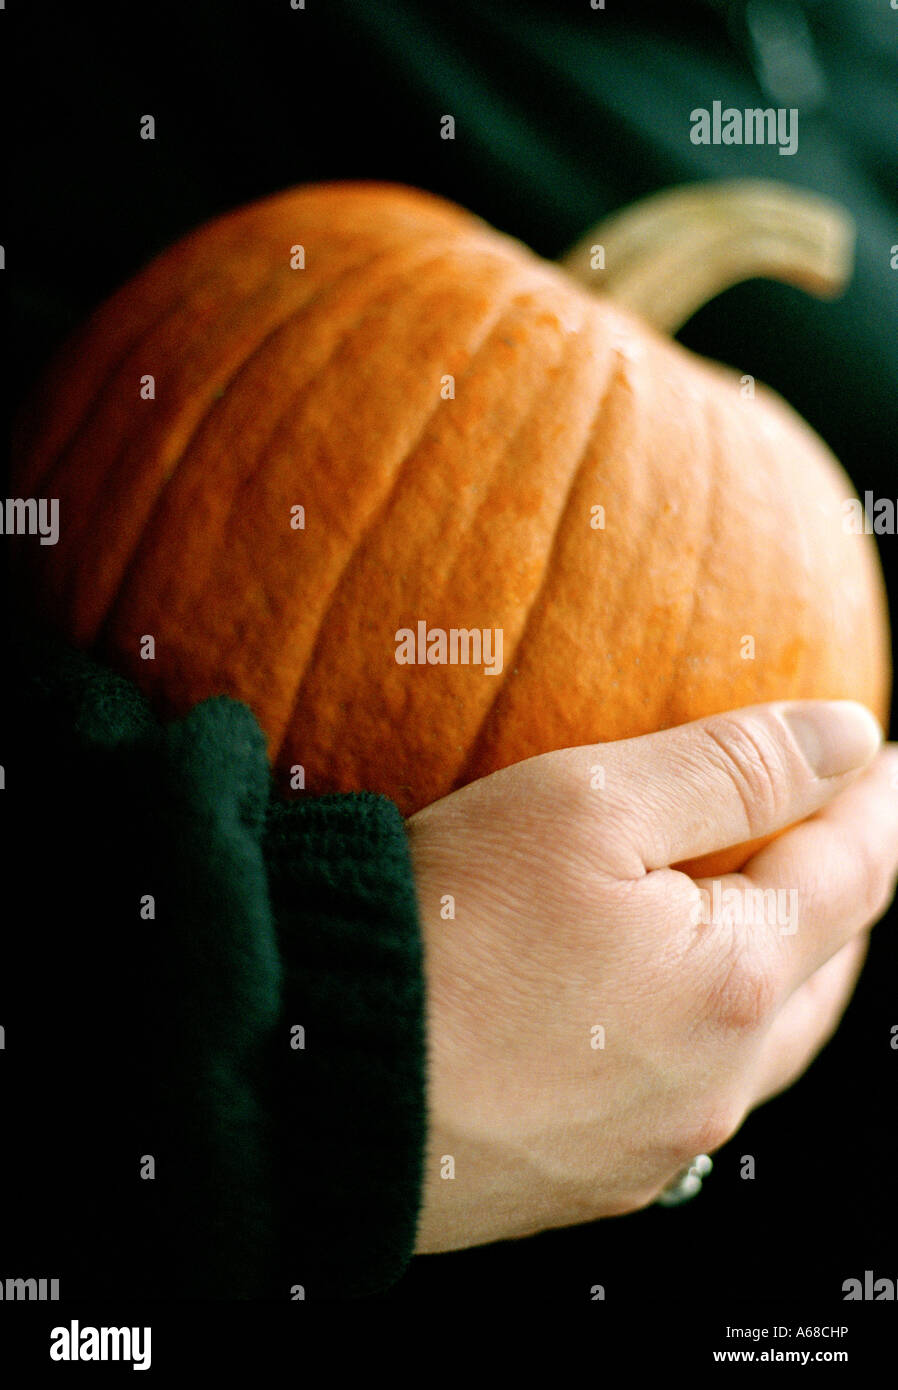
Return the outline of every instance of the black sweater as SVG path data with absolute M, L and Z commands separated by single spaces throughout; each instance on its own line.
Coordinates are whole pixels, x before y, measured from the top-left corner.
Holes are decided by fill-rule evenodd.
M 273 793 L 262 732 L 248 707 L 224 696 L 202 702 L 182 720 L 161 726 L 133 684 L 20 622 L 12 633 L 4 739 L 7 881 L 21 905 L 6 918 L 0 979 L 5 1142 L 2 1154 L 4 1276 L 60 1278 L 60 1297 L 118 1293 L 143 1298 L 283 1299 L 357 1296 L 381 1290 L 399 1278 L 413 1250 L 425 1141 L 425 1046 L 422 954 L 406 833 L 395 804 L 371 793 L 282 801 Z

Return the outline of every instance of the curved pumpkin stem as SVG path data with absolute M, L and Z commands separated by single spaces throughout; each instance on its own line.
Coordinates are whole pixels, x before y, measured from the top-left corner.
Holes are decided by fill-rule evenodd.
M 631 309 L 659 330 L 673 334 L 705 303 L 734 284 L 757 276 L 782 280 L 822 297 L 835 297 L 846 287 L 852 273 L 855 226 L 850 214 L 839 205 L 820 196 L 773 181 L 746 179 L 680 186 L 642 200 L 600 222 L 558 261 L 575 280 Z M 593 268 L 593 247 L 603 247 L 605 268 Z

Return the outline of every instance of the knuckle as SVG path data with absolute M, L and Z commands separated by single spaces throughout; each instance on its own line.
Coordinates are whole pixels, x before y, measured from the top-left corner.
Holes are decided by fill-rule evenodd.
M 559 784 L 551 801 L 546 800 L 544 804 L 552 835 L 557 835 L 557 825 L 568 823 L 567 847 L 581 851 L 596 870 L 617 878 L 638 875 L 641 864 L 631 831 L 633 816 L 632 802 L 623 786 L 610 784 L 596 787 L 580 767 L 571 770 Z
M 894 869 L 887 877 L 886 885 L 883 891 L 882 898 L 876 910 L 875 915 L 877 918 L 882 916 L 893 906 L 898 888 L 898 873 Z
M 660 1194 L 668 1184 L 669 1178 L 661 1182 L 656 1181 L 634 1193 L 624 1206 L 606 1213 L 610 1215 L 628 1215 L 648 1208 L 654 1204 Z
M 745 810 L 747 825 L 752 836 L 761 833 L 786 812 L 787 773 L 782 751 L 774 736 L 757 721 L 731 719 L 726 716 L 719 716 L 706 724 L 704 732 L 722 769 L 732 782 Z
M 771 1016 L 777 999 L 778 989 L 772 967 L 762 960 L 752 957 L 743 948 L 730 961 L 728 967 L 719 973 L 710 991 L 708 1002 L 708 1013 L 713 1024 L 724 1031 L 736 1033 L 751 1033 L 759 1029 Z
M 859 911 L 864 922 L 869 922 L 882 915 L 892 900 L 895 889 L 895 869 L 869 842 L 861 841 L 852 851 L 857 886 Z
M 709 1153 L 723 1146 L 740 1128 L 744 1115 L 744 1108 L 731 1096 L 708 1097 L 688 1115 L 686 1122 L 676 1137 L 674 1147 L 676 1163 L 683 1166 L 702 1153 Z

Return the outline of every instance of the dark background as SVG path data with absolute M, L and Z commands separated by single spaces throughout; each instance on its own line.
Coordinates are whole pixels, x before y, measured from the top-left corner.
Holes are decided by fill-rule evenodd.
M 175 237 L 221 211 L 295 183 L 334 178 L 380 178 L 417 185 L 453 198 L 550 258 L 560 254 L 602 215 L 642 195 L 697 178 L 763 175 L 835 195 L 854 212 L 859 230 L 856 273 L 849 292 L 837 303 L 819 303 L 790 288 L 757 281 L 735 288 L 695 315 L 680 340 L 775 386 L 805 415 L 840 456 L 859 492 L 898 498 L 898 273 L 889 270 L 889 248 L 898 242 L 898 14 L 883 0 L 767 4 L 785 29 L 804 13 L 825 87 L 814 104 L 803 90 L 777 103 L 760 87 L 745 4 L 697 0 L 677 5 L 609 0 L 605 13 L 577 3 L 471 0 L 307 0 L 306 11 L 291 11 L 288 0 L 193 1 L 179 5 L 35 3 L 1 13 L 12 167 L 4 239 L 12 354 L 3 383 L 10 412 L 59 341 L 92 307 Z M 877 926 L 869 962 L 839 1034 L 797 1086 L 750 1117 L 737 1137 L 715 1157 L 715 1171 L 695 1203 L 447 1256 L 419 1259 L 385 1300 L 466 1304 L 507 1298 L 589 1301 L 591 1284 L 602 1283 L 614 1303 L 648 1307 L 672 1297 L 719 1298 L 728 1309 L 754 1298 L 809 1301 L 838 1320 L 842 1281 L 867 1269 L 898 1279 L 896 1071 L 889 1030 L 898 1020 L 894 913 Z M 799 105 L 799 152 L 790 159 L 773 148 L 694 147 L 689 140 L 689 111 L 717 99 L 736 106 Z M 894 536 L 878 540 L 895 611 Z M 156 141 L 139 140 L 139 117 L 156 116 Z M 756 1181 L 738 1178 L 742 1154 L 756 1157 Z M 455 142 L 438 137 L 443 113 L 456 117 Z

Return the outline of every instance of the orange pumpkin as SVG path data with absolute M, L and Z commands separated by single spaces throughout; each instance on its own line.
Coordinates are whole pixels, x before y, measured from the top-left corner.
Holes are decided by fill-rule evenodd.
M 781 399 L 763 388 L 747 399 L 735 374 L 701 359 L 462 209 L 427 193 L 392 185 L 341 183 L 302 187 L 231 213 L 187 236 L 116 293 L 62 349 L 19 420 L 15 480 L 17 495 L 59 498 L 60 538 L 55 547 L 21 539 L 15 553 L 30 598 L 62 634 L 132 675 L 167 716 L 224 691 L 253 708 L 288 792 L 291 767 L 303 767 L 306 793 L 369 788 L 393 797 L 405 815 L 489 771 L 550 749 L 641 734 L 756 701 L 800 697 L 856 697 L 887 720 L 891 668 L 884 591 L 872 541 L 844 530 L 842 503 L 854 490 L 826 447 Z M 502 633 L 502 667 L 469 637 L 452 646 L 452 632 Z M 721 872 L 745 860 L 745 847 L 701 863 Z M 404 665 L 397 656 L 439 655 L 444 632 L 446 661 Z M 141 656 L 144 636 L 155 639 L 153 660 Z

